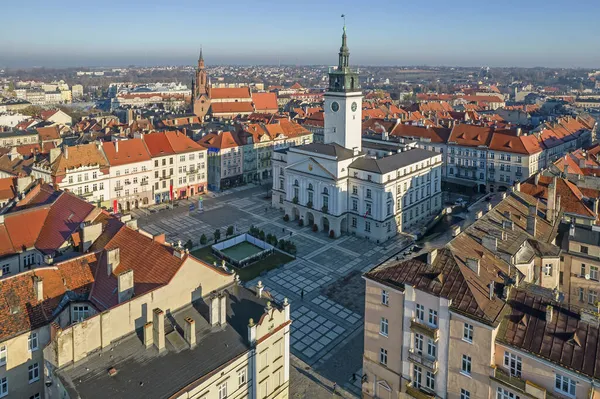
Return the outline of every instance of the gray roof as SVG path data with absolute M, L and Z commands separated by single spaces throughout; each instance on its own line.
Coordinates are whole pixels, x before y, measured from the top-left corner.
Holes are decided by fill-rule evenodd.
M 559 233 L 562 237 L 562 248 L 567 251 L 569 247 L 568 242 L 573 241 L 580 243 L 585 244 L 596 246 L 600 246 L 600 231 L 593 230 L 591 226 L 587 226 L 579 225 L 574 226 L 574 235 L 572 238 L 570 235 L 570 225 L 566 224 L 562 224 Z
M 408 166 L 417 162 L 423 161 L 439 154 L 435 152 L 421 149 L 413 149 L 408 151 L 399 153 L 386 157 L 378 159 L 362 157 L 356 160 L 350 164 L 350 168 L 376 173 L 383 174 Z
M 354 155 L 353 150 L 348 149 L 336 143 L 327 144 L 319 143 L 312 143 L 304 145 L 293 148 L 300 150 L 337 158 L 337 160 L 344 160 L 352 158 Z
M 226 290 L 227 295 L 227 325 L 223 327 L 211 327 L 208 321 L 208 306 L 205 301 L 199 300 L 165 316 L 166 351 L 160 354 L 154 345 L 146 350 L 141 340 L 141 332 L 131 334 L 106 348 L 89 355 L 77 363 L 59 369 L 55 374 L 61 379 L 71 398 L 167 398 L 187 386 L 219 369 L 249 350 L 250 346 L 247 339 L 247 327 L 249 318 L 259 320 L 264 311 L 267 299 L 260 299 L 251 291 L 241 286 L 232 286 Z M 191 351 L 183 338 L 183 328 L 187 317 L 195 319 L 197 345 Z M 118 373 L 111 377 L 106 370 L 114 367 Z
M 4 132 L 0 132 L 0 137 L 12 137 L 23 136 L 34 135 L 38 134 L 37 130 L 11 130 Z

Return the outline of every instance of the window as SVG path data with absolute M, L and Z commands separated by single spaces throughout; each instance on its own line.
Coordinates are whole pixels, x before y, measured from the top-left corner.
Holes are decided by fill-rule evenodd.
M 245 369 L 238 371 L 238 385 L 240 386 L 244 385 L 247 381 L 247 373 L 246 369 Z
M 426 374 L 426 387 L 431 390 L 435 390 L 435 376 L 431 371 L 427 371 Z
M 358 218 L 354 217 L 352 219 L 352 227 L 355 228 L 357 227 L 357 219 Z
M 8 386 L 7 377 L 4 377 L 0 378 L 0 397 L 4 397 L 4 396 L 8 395 Z
M 586 246 L 581 245 L 580 248 L 580 252 L 584 254 L 588 254 L 588 247 Z
M 268 379 L 267 379 L 262 383 L 261 392 L 261 397 L 263 398 L 267 398 L 268 394 Z
M 38 337 L 36 332 L 33 332 L 29 335 L 28 340 L 28 347 L 29 351 L 34 351 L 38 349 Z
M 352 188 L 352 193 L 353 195 L 357 195 L 358 193 L 358 191 L 357 186 L 353 185 Z
M 464 389 L 461 389 L 461 394 L 460 399 L 470 399 L 470 392 Z
M 474 330 L 473 325 L 467 324 L 469 323 L 464 323 L 463 332 L 463 340 L 468 342 L 472 342 L 473 340 L 473 332 Z
M 504 358 L 504 365 L 510 372 L 510 376 L 521 377 L 522 365 L 522 361 L 521 357 L 505 351 Z
M 40 393 L 37 393 L 29 397 L 29 399 L 39 399 L 41 398 Z
M 414 347 L 414 351 L 417 353 L 421 354 L 423 351 L 423 346 L 424 338 L 422 334 L 416 333 L 415 332 Z
M 576 382 L 572 379 L 568 377 L 560 375 L 561 374 L 556 374 L 555 385 L 555 390 L 560 393 L 564 394 L 568 396 L 575 397 L 576 391 Z
M 365 203 L 366 207 L 366 215 L 372 215 L 372 204 L 368 202 Z
M 419 304 L 417 304 L 416 307 L 416 319 L 422 322 L 424 321 L 424 306 Z
M 39 367 L 38 363 L 34 363 L 28 367 L 28 372 L 29 382 L 30 384 L 39 380 Z
M 580 277 L 585 277 L 586 273 L 586 265 L 582 263 L 580 269 Z
M 0 345 L 0 365 L 5 365 L 7 360 L 7 349 L 6 345 L 2 345 L 1 347 Z
M 428 340 L 427 353 L 428 355 L 434 358 L 436 357 L 437 349 L 435 342 L 430 339 Z
M 366 192 L 366 198 L 372 198 L 372 193 L 371 189 L 367 189 Z
M 497 399 L 519 399 L 519 396 L 501 387 L 498 387 L 497 392 Z
M 387 350 L 382 348 L 380 350 L 380 363 L 384 365 L 387 365 Z
M 599 270 L 597 266 L 590 266 L 590 278 L 594 280 L 598 280 L 598 270 Z
M 74 305 L 73 308 L 73 322 L 78 322 L 83 320 L 87 318 L 89 314 L 89 309 L 87 305 Z
M 466 355 L 462 355 L 461 373 L 462 373 L 469 376 L 471 375 L 471 357 Z
M 388 319 L 384 318 L 381 318 L 380 325 L 380 334 L 387 337 L 388 335 Z
M 358 211 L 358 200 L 356 199 L 352 199 L 352 210 L 354 211 Z
M 588 304 L 592 305 L 596 305 L 598 294 L 597 296 L 597 291 L 593 290 L 589 289 L 591 290 L 588 290 Z
M 225 382 L 218 386 L 219 399 L 223 399 L 227 398 L 227 382 Z
M 419 388 L 421 387 L 422 381 L 422 371 L 421 367 L 417 366 L 414 366 L 413 373 L 413 383 L 414 387 Z
M 386 306 L 389 305 L 389 292 L 386 290 L 382 290 L 381 295 L 381 303 Z
M 584 301 L 584 288 L 580 287 L 579 288 L 579 301 L 582 302 Z
M 546 264 L 544 268 L 545 277 L 546 276 L 552 276 L 552 264 Z
M 437 327 L 438 323 L 438 312 L 434 310 L 430 309 L 429 312 L 429 324 L 433 326 Z
M 10 265 L 8 264 L 3 264 L 1 268 L 2 272 L 2 276 L 10 274 Z

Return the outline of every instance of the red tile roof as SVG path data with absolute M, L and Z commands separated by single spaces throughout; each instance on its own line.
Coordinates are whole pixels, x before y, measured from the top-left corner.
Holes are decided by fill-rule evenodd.
M 143 135 L 143 139 L 152 157 L 156 157 L 170 155 L 176 154 L 174 150 L 171 146 L 169 141 L 167 137 L 164 133 L 151 133 Z
M 40 127 L 36 129 L 39 134 L 41 142 L 42 141 L 47 141 L 56 140 L 60 139 L 60 131 L 58 126 L 56 125 L 52 125 L 54 126 Z
M 442 128 L 436 128 L 415 126 L 413 125 L 399 124 L 394 127 L 391 133 L 392 136 L 405 137 L 417 137 L 430 139 L 432 143 L 446 143 L 450 135 L 450 129 Z
M 210 95 L 210 99 L 226 99 L 247 98 L 251 98 L 250 90 L 249 87 L 244 87 L 242 88 L 211 88 Z
M 237 147 L 243 144 L 238 136 L 236 132 L 225 131 L 227 132 L 215 133 L 210 133 L 201 138 L 198 142 L 201 145 L 207 148 L 211 148 L 224 149 Z
M 200 145 L 184 134 L 177 131 L 170 131 L 164 133 L 166 136 L 173 151 L 178 154 L 196 151 L 204 150 L 205 148 Z
M 583 194 L 576 185 L 563 178 L 556 178 L 556 195 L 561 197 L 561 209 L 566 212 L 595 218 L 594 212 L 586 205 Z M 543 199 L 547 201 L 549 185 L 553 182 L 553 178 L 546 176 L 539 176 L 539 180 L 536 186 L 534 175 L 521 184 L 520 191 L 530 195 L 536 198 Z
M 254 106 L 255 111 L 272 111 L 276 112 L 278 110 L 277 97 L 276 93 L 252 93 L 252 99 Z
M 12 177 L 6 178 L 0 178 L 0 200 L 10 200 L 16 197 L 17 194 L 16 189 L 16 179 Z
M 51 166 L 55 175 L 64 175 L 67 170 L 81 167 L 82 166 L 91 166 L 108 167 L 109 165 L 103 153 L 94 142 L 89 144 L 86 144 L 66 147 Z
M 230 113 L 252 113 L 254 110 L 251 102 L 224 102 L 220 103 L 211 103 L 211 109 L 213 114 Z
M 150 155 L 142 139 L 138 138 L 123 140 L 116 142 L 103 142 L 103 149 L 108 161 L 111 166 L 117 166 L 146 161 L 151 159 Z
M 452 130 L 448 142 L 454 142 L 459 145 L 476 147 L 482 145 L 487 146 L 491 137 L 492 129 L 487 127 L 482 127 L 465 124 L 456 124 Z
M 9 236 L 10 241 L 15 252 L 20 252 L 34 247 L 42 229 L 45 221 L 49 212 L 49 207 L 41 207 L 5 215 L 4 224 Z
M 541 151 L 541 147 L 536 147 L 531 145 L 531 138 L 526 140 L 527 146 L 523 140 L 526 136 L 518 136 L 496 132 L 494 132 L 489 145 L 489 149 L 499 151 L 521 154 L 533 154 Z

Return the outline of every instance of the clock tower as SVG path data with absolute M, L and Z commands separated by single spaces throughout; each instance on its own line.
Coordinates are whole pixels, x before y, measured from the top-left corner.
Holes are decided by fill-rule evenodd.
M 342 39 L 342 44 L 340 48 L 338 66 L 329 69 L 329 86 L 324 95 L 324 143 L 336 143 L 348 149 L 355 149 L 361 150 L 362 124 L 362 93 L 357 72 L 350 69 L 349 64 L 349 51 L 347 44 L 346 28 L 344 24 Z

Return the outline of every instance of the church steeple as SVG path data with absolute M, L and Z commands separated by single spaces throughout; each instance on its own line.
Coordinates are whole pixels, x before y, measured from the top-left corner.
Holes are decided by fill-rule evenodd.
M 339 55 L 339 60 L 338 69 L 348 68 L 349 66 L 349 57 L 350 53 L 347 44 L 347 43 L 346 27 L 344 23 L 342 39 L 342 44 L 340 48 Z
M 203 69 L 204 67 L 204 63 L 202 47 L 201 45 L 198 61 L 198 67 L 199 69 Z
M 349 60 L 350 53 L 347 44 L 347 39 L 346 26 L 344 21 L 342 39 L 342 43 L 339 52 L 339 60 L 337 68 L 331 68 L 329 72 L 329 91 L 334 92 L 353 92 L 360 91 L 360 86 L 357 72 L 350 69 Z

